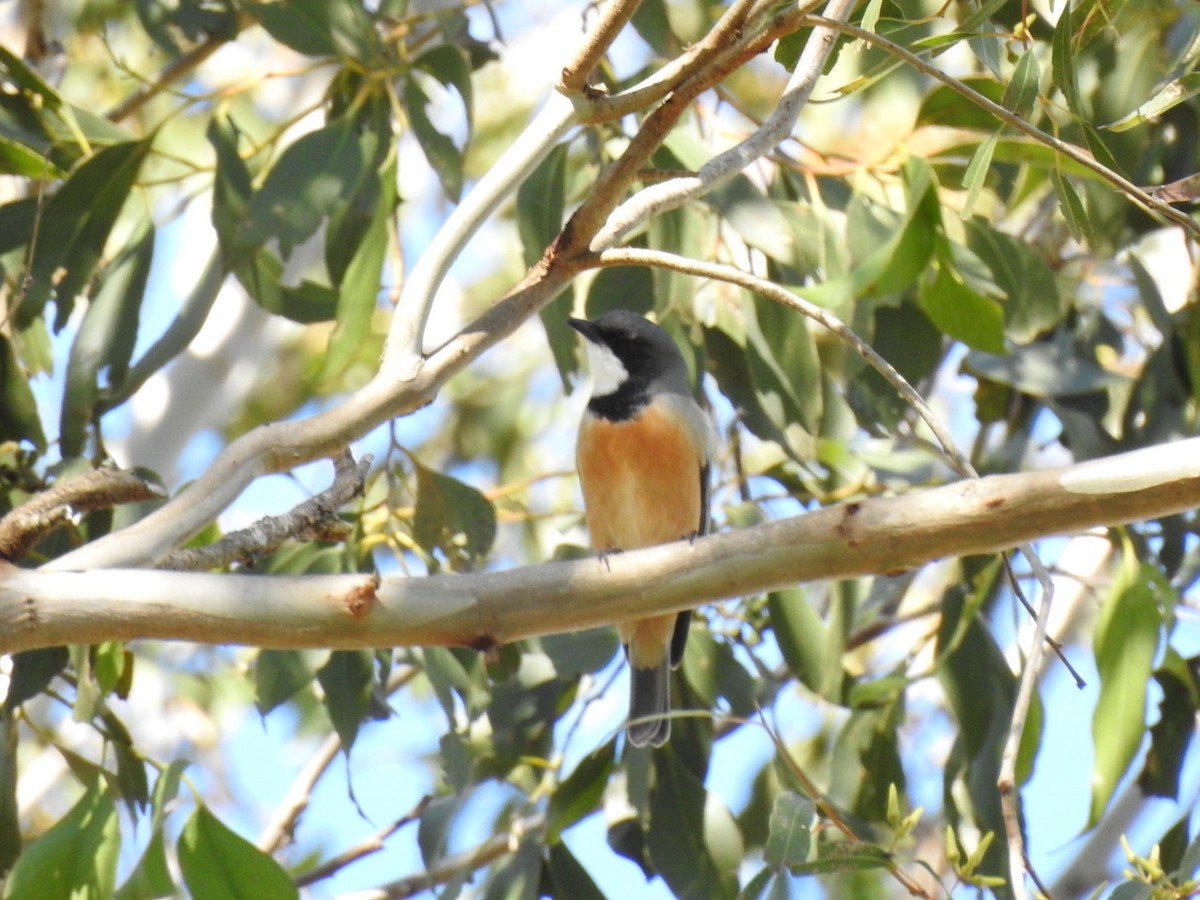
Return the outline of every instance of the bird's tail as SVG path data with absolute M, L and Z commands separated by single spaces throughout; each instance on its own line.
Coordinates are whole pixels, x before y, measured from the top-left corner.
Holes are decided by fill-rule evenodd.
M 629 743 L 636 747 L 650 746 L 661 747 L 670 737 L 671 723 L 667 717 L 670 707 L 670 669 L 666 659 L 660 665 L 650 668 L 631 667 L 629 715 L 630 723 L 627 728 L 627 736 Z

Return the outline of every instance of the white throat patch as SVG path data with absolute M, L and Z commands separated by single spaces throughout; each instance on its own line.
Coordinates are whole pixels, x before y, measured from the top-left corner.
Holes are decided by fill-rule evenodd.
M 628 378 L 628 372 L 617 356 L 606 346 L 594 343 L 589 340 L 585 341 L 593 383 L 592 393 L 594 397 L 603 397 L 615 393 Z

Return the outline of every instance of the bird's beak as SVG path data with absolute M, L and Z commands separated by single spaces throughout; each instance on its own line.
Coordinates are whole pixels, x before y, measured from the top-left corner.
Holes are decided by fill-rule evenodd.
M 595 332 L 593 323 L 586 319 L 572 318 L 568 318 L 567 322 L 570 326 L 584 337 L 590 341 L 594 341 L 595 337 Z

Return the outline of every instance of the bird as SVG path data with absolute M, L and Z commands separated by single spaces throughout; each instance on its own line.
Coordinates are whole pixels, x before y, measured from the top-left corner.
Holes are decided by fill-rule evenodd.
M 709 477 L 717 438 L 710 418 L 692 396 L 685 360 L 669 333 L 643 316 L 628 310 L 614 309 L 590 319 L 570 318 L 568 324 L 584 338 L 592 379 L 592 392 L 579 428 L 576 457 L 589 535 L 594 549 L 601 555 L 697 537 L 709 529 Z M 616 624 L 631 671 L 627 741 L 635 747 L 661 747 L 670 736 L 670 671 L 682 661 L 692 613 L 686 611 L 622 621 Z

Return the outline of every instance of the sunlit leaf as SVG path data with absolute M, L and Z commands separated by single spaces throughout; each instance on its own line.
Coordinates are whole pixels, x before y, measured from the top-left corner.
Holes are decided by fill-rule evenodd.
M 803 684 L 822 696 L 830 698 L 840 692 L 842 665 L 838 655 L 827 652 L 828 630 L 823 620 L 810 603 L 802 588 L 787 588 L 767 594 L 771 626 L 784 659 L 792 672 Z
M 324 361 L 323 378 L 329 378 L 340 373 L 353 362 L 359 361 L 364 342 L 368 336 L 376 308 L 389 246 L 389 227 L 398 199 L 396 192 L 396 163 L 394 157 L 378 176 L 380 186 L 370 226 L 349 263 L 339 288 L 336 326 L 330 338 Z
M 121 841 L 117 810 L 112 796 L 98 780 L 56 824 L 34 841 L 17 860 L 4 884 L 2 897 L 7 900 L 71 900 L 77 897 L 108 897 L 114 892 L 117 862 Z
M 1152 566 L 1138 563 L 1133 547 L 1125 541 L 1122 559 L 1116 578 L 1101 607 L 1094 633 L 1093 643 L 1100 682 L 1100 693 L 1092 720 L 1092 732 L 1095 748 L 1091 779 L 1091 796 L 1088 820 L 1089 826 L 1099 820 L 1142 743 L 1146 733 L 1146 694 L 1160 640 L 1163 621 L 1160 601 L 1171 591 L 1159 572 Z
M 298 892 L 290 877 L 274 859 L 231 830 L 212 814 L 206 806 L 200 805 L 185 824 L 177 845 L 178 858 L 186 886 L 194 898 L 228 898 L 234 900 L 281 900 L 299 897 Z
M 1001 306 L 996 300 L 979 294 L 972 290 L 944 265 L 939 265 L 935 277 L 921 285 L 919 296 L 920 305 L 934 324 L 949 337 L 961 341 L 970 347 L 992 353 L 1002 353 L 1004 349 L 1004 315 Z

